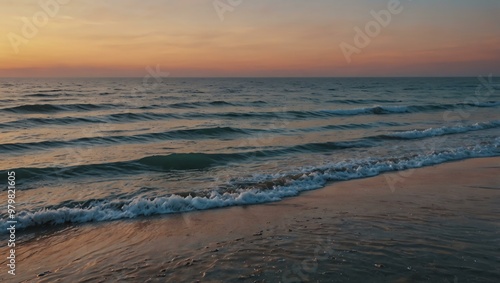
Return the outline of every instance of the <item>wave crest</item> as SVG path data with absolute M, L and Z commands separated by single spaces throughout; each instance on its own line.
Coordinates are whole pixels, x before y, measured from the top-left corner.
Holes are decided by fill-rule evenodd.
M 45 209 L 34 212 L 21 212 L 17 215 L 18 229 L 48 225 L 105 221 L 143 216 L 174 213 L 215 208 L 238 205 L 263 203 L 277 201 L 287 197 L 296 195 L 303 191 L 317 189 L 324 186 L 327 181 L 347 180 L 374 176 L 385 172 L 416 168 L 462 159 L 475 157 L 498 156 L 499 152 L 500 139 L 498 137 L 494 142 L 489 144 L 483 143 L 475 146 L 465 147 L 419 155 L 403 156 L 395 158 L 355 160 L 329 164 L 319 167 L 303 169 L 298 173 L 283 175 L 271 182 L 270 186 L 258 186 L 267 177 L 255 176 L 253 180 L 247 180 L 247 187 L 238 186 L 234 189 L 227 191 L 213 190 L 202 196 L 186 195 L 188 196 L 173 195 L 149 199 L 138 197 L 119 202 L 111 202 L 107 201 L 95 202 L 84 208 L 80 207 L 65 207 L 53 209 Z M 162 165 L 166 157 L 171 161 L 180 159 L 181 155 L 176 156 L 148 158 L 142 162 Z M 206 156 L 190 155 L 190 159 L 205 162 L 211 162 L 211 158 Z M 8 225 L 6 221 L 1 221 L 0 230 L 5 232 Z

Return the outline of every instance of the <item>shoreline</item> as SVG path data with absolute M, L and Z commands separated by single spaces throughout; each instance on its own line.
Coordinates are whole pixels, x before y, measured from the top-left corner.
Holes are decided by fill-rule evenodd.
M 271 203 L 223 208 L 126 220 L 65 226 L 48 235 L 37 235 L 37 231 L 30 232 L 36 239 L 20 242 L 17 255 L 18 269 L 14 282 L 37 280 L 44 283 L 59 280 L 71 280 L 75 282 L 90 282 L 112 280 L 158 282 L 179 282 L 200 280 L 204 282 L 233 281 L 270 282 L 333 281 L 360 280 L 367 277 L 376 281 L 390 281 L 399 282 L 429 280 L 465 281 L 470 280 L 491 281 L 500 274 L 494 271 L 500 260 L 494 254 L 500 251 L 498 236 L 500 209 L 500 157 L 469 159 L 404 171 L 385 173 L 374 177 L 331 183 L 318 190 L 303 192 L 298 196 Z M 0 280 L 13 280 L 7 273 L 0 274 Z

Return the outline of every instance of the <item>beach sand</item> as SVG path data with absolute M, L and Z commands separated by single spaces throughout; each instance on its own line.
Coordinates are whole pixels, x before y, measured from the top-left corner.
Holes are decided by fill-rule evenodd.
M 17 261 L 16 276 L 7 275 L 4 259 L 0 281 L 5 282 L 197 282 L 310 282 L 495 282 L 500 275 L 500 159 L 496 157 L 461 161 L 413 170 L 385 174 L 370 178 L 332 183 L 322 189 L 305 193 L 280 202 L 110 222 L 62 226 L 18 232 L 22 237 L 17 244 Z

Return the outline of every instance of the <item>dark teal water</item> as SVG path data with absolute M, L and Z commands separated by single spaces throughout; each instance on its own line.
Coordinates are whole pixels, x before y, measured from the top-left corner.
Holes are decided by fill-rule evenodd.
M 500 100 L 498 78 L 477 78 L 338 78 L 194 79 L 166 78 L 146 83 L 141 79 L 0 79 L 0 174 L 7 177 L 7 171 L 16 171 L 17 188 L 23 191 L 22 210 L 17 214 L 20 228 L 71 222 L 103 221 L 210 208 L 275 201 L 298 194 L 302 191 L 321 188 L 327 182 L 372 176 L 388 171 L 419 167 L 468 158 L 500 155 Z

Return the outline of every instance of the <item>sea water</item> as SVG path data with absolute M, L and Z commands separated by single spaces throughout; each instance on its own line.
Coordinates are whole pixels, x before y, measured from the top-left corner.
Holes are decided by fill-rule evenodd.
M 278 201 L 306 190 L 319 189 L 329 182 L 374 176 L 386 172 L 420 167 L 469 158 L 500 155 L 500 99 L 498 78 L 486 77 L 473 78 L 168 78 L 147 82 L 143 78 L 0 79 L 0 175 L 6 177 L 8 172 L 15 172 L 17 189 L 23 193 L 17 212 L 17 229 L 67 223 L 81 223 L 93 221 L 107 221 L 230 206 Z M 2 210 L 1 231 L 6 231 L 7 215 Z M 397 181 L 388 180 L 388 188 L 395 186 Z

